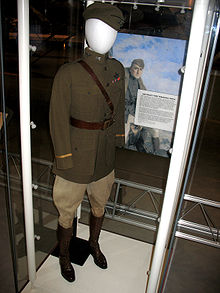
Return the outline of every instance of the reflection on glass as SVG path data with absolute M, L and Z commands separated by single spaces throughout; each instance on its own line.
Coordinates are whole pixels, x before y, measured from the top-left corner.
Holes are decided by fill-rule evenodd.
M 30 53 L 31 73 L 31 107 L 32 135 L 32 152 L 34 215 L 35 225 L 36 262 L 38 266 L 56 244 L 56 225 L 57 213 L 53 205 L 51 196 L 53 179 L 51 172 L 51 167 L 53 159 L 53 153 L 50 139 L 48 121 L 48 113 L 52 82 L 55 74 L 59 67 L 64 63 L 72 61 L 79 57 L 82 53 L 83 37 L 82 13 L 83 5 L 81 1 L 30 1 L 30 44 L 31 49 Z M 19 122 L 19 105 L 18 82 L 18 56 L 17 13 L 16 0 L 12 1 L 3 1 L 4 19 L 3 18 L 4 30 L 6 102 L 7 112 L 8 142 L 11 189 L 13 204 L 16 239 L 18 282 L 19 290 L 28 279 L 27 273 L 26 256 L 23 209 L 21 175 L 20 137 Z M 1 175 L 3 180 L 5 173 L 4 162 L 2 162 Z
M 5 133 L 2 128 L 5 125 L 1 125 L 1 163 L 0 174 L 1 188 L 8 193 L 5 197 L 11 198 L 12 211 L 13 215 L 12 219 L 8 220 L 15 224 L 12 229 L 14 233 L 14 240 L 12 236 L 11 242 L 14 242 L 16 259 L 14 260 L 14 264 L 17 275 L 16 277 L 18 282 L 18 290 L 22 287 L 28 279 L 27 272 L 27 264 L 25 242 L 23 211 L 21 176 L 20 151 L 19 115 L 18 83 L 18 66 L 17 61 L 18 57 L 17 46 L 17 21 L 16 0 L 11 8 L 8 2 L 4 1 L 0 4 L 3 11 L 2 15 L 4 56 L 5 65 L 4 67 L 5 89 L 5 102 L 7 138 L 7 147 L 4 143 L 4 137 Z M 9 182 L 6 182 L 7 175 L 7 171 L 9 171 Z M 8 183 L 11 183 L 8 191 L 7 188 Z M 6 150 L 9 157 L 5 158 Z
M 54 178 L 51 171 L 54 155 L 49 132 L 48 114 L 52 83 L 56 72 L 62 64 L 76 60 L 82 55 L 84 43 L 84 32 L 82 14 L 84 7 L 83 1 L 60 1 L 56 0 L 38 1 L 30 0 L 30 44 L 32 48 L 30 53 L 31 73 L 31 120 L 36 126 L 32 131 L 32 157 L 33 179 L 34 211 L 36 242 L 36 260 L 38 266 L 56 243 L 57 212 L 52 203 L 52 187 Z M 162 196 L 165 185 L 169 162 L 169 158 L 142 153 L 132 152 L 131 150 L 119 149 L 116 155 L 116 176 L 129 182 L 136 182 L 132 186 L 116 182 L 109 202 L 106 209 L 106 215 L 105 228 L 118 233 L 153 243 L 155 239 L 155 232 L 163 198 Z M 16 1 L 4 1 L 4 16 L 5 52 L 6 104 L 8 111 L 8 140 L 10 168 L 14 204 L 16 239 L 18 254 L 18 274 L 22 284 L 27 278 L 22 195 L 21 178 L 20 151 L 19 111 L 18 84 L 17 20 Z M 119 4 L 118 4 L 126 18 L 125 24 L 121 32 L 125 34 L 141 35 L 158 38 L 177 40 L 187 43 L 192 15 L 191 9 L 185 9 L 184 14 L 180 8 L 169 7 L 160 7 L 159 11 L 155 10 L 155 6 L 139 5 L 133 10 L 133 5 Z M 88 223 L 88 212 L 89 208 L 86 196 L 82 206 L 82 216 L 80 222 Z M 191 6 L 193 1 L 185 1 L 185 6 Z M 146 232 L 147 227 L 151 228 L 150 232 Z
M 56 234 L 57 224 L 57 212 L 52 201 L 52 189 L 54 177 L 51 171 L 54 155 L 50 136 L 48 119 L 49 115 L 49 107 L 52 85 L 55 74 L 62 64 L 73 61 L 81 56 L 83 44 L 83 32 L 82 19 L 83 3 L 80 1 L 45 1 L 44 3 L 37 1 L 30 1 L 30 42 L 32 47 L 37 50 L 32 50 L 30 63 L 31 71 L 31 120 L 36 126 L 32 131 L 32 161 L 34 189 L 33 190 L 36 243 L 36 261 L 38 266 L 56 244 L 57 240 Z
M 106 208 L 106 219 L 104 223 L 106 229 L 131 237 L 154 243 L 156 235 L 157 223 L 163 199 L 163 192 L 166 182 L 166 178 L 169 165 L 169 155 L 168 151 L 171 146 L 174 133 L 165 130 L 157 131 L 143 131 L 143 127 L 135 127 L 134 123 L 135 102 L 130 107 L 125 116 L 129 125 L 126 149 L 118 150 L 116 156 L 116 175 L 119 180 L 115 184 L 110 200 Z M 118 35 L 119 37 L 110 53 L 114 57 L 120 60 L 128 73 L 133 60 L 143 64 L 138 64 L 139 68 L 142 68 L 142 74 L 140 78 L 133 79 L 133 83 L 130 87 L 130 92 L 134 91 L 133 100 L 135 100 L 137 95 L 137 89 L 144 90 L 149 88 L 171 94 L 180 95 L 182 75 L 180 71 L 181 67 L 185 60 L 187 45 L 192 14 L 191 9 L 186 9 L 182 12 L 180 8 L 170 7 L 160 7 L 159 11 L 155 10 L 155 6 L 141 5 L 134 6 L 129 4 L 119 3 L 118 6 L 122 10 L 125 17 L 125 23 L 122 29 Z M 85 199 L 82 209 L 82 214 L 81 221 L 87 223 L 88 201 Z M 163 60 L 165 50 L 169 60 Z M 124 223 L 119 225 L 116 220 Z M 181 44 L 179 48 L 177 44 Z M 127 79 L 127 87 L 129 82 Z M 127 100 L 131 100 L 127 96 Z M 121 179 L 126 181 L 121 182 Z M 146 228 L 152 231 L 147 231 Z M 126 86 L 126 93 L 128 94 Z M 175 61 L 179 58 L 178 62 Z M 167 43 L 167 49 L 165 43 Z
M 202 121 L 199 132 L 189 178 L 186 189 L 186 193 L 190 196 L 195 196 L 203 200 L 210 200 L 214 202 L 210 207 L 202 204 L 198 204 L 191 202 L 186 202 L 182 211 L 183 217 L 186 220 L 194 222 L 213 228 L 213 236 L 212 232 L 208 237 L 216 242 L 219 238 L 215 235 L 219 225 L 220 217 L 219 209 L 217 208 L 219 200 L 218 191 L 220 186 L 219 177 L 220 172 L 219 165 L 220 158 L 219 153 L 220 136 L 218 135 L 219 131 L 219 127 L 220 113 L 218 105 L 219 103 L 219 42 L 218 44 L 215 53 L 214 61 L 211 73 L 206 97 L 206 101 L 202 117 Z
M 215 264 L 219 254 L 219 232 L 220 214 L 219 191 L 220 183 L 219 179 L 220 169 L 219 164 L 220 160 L 219 151 L 220 140 L 219 131 L 220 110 L 219 105 L 219 88 L 220 84 L 219 79 L 219 61 L 220 51 L 218 35 L 218 31 L 215 25 L 219 22 L 218 15 L 213 13 L 213 27 L 206 30 L 211 34 L 208 58 L 206 73 L 203 83 L 203 92 L 201 98 L 205 98 L 204 110 L 200 105 L 201 122 L 198 118 L 196 122 L 198 129 L 198 136 L 194 133 L 193 139 L 196 139 L 195 146 L 195 150 L 192 154 L 192 161 L 188 166 L 190 167 L 189 176 L 186 176 L 186 188 L 184 191 L 184 199 L 178 219 L 178 226 L 174 242 L 172 245 L 172 255 L 168 262 L 170 266 L 164 292 L 188 291 L 197 290 L 202 292 L 217 291 L 220 286 L 218 272 L 218 265 Z M 181 272 L 178 273 L 178 269 L 181 265 Z M 212 65 L 212 57 L 214 57 L 214 62 Z M 187 284 L 184 280 L 188 280 Z

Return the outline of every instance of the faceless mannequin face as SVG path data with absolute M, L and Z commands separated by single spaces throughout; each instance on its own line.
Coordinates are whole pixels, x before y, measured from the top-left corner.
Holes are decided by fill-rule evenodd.
M 85 26 L 85 35 L 90 49 L 100 54 L 104 54 L 108 52 L 110 50 L 114 43 L 117 35 L 117 31 L 107 24 L 100 20 L 99 19 L 91 18 L 86 21 Z

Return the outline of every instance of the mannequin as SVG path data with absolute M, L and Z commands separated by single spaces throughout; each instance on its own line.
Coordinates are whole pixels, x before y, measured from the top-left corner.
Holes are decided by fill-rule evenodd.
M 87 41 L 89 45 L 89 48 L 96 52 L 100 54 L 105 54 L 110 50 L 114 43 L 117 36 L 117 31 L 107 24 L 102 21 L 98 19 L 88 19 L 85 24 L 85 36 Z
M 59 213 L 58 225 L 59 259 L 62 276 L 69 282 L 75 281 L 75 273 L 69 258 L 69 245 L 73 231 L 72 224 L 76 209 L 82 201 L 86 190 L 88 195 L 91 207 L 90 222 L 90 234 L 89 241 L 90 251 L 96 265 L 102 269 L 107 269 L 107 261 L 100 248 L 98 241 L 104 217 L 104 208 L 109 197 L 114 180 L 114 170 L 115 146 L 124 146 L 124 69 L 120 62 L 114 59 L 109 59 L 107 53 L 112 46 L 116 38 L 117 32 L 123 22 L 123 15 L 117 7 L 107 4 L 98 2 L 89 6 L 84 13 L 84 18 L 86 22 L 85 31 L 86 38 L 89 45 L 81 59 L 72 63 L 64 64 L 59 70 L 55 77 L 52 91 L 50 107 L 50 129 L 55 155 L 53 171 L 56 175 L 53 191 L 53 199 Z M 93 72 L 107 94 L 106 96 L 82 64 L 88 66 Z

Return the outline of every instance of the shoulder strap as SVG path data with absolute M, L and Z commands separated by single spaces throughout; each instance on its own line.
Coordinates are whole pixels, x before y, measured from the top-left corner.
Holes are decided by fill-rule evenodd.
M 94 72 L 90 66 L 83 60 L 79 60 L 78 62 L 91 76 L 96 83 L 97 85 L 100 89 L 110 109 L 112 114 L 113 114 L 114 110 L 114 107 L 112 102 L 109 96 L 103 86 Z

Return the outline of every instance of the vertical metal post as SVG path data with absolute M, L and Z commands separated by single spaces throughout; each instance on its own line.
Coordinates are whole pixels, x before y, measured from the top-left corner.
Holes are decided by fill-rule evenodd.
M 178 201 L 182 183 L 192 132 L 192 129 L 195 118 L 196 109 L 198 104 L 200 85 L 200 80 L 202 75 L 201 62 L 204 61 L 204 52 L 202 52 L 202 47 L 209 4 L 210 0 L 196 0 L 195 3 L 187 55 L 186 66 L 182 88 L 181 98 L 175 134 L 173 149 L 167 181 L 162 211 L 152 263 L 147 290 L 147 293 L 157 293 L 166 251 L 167 249 Z
M 28 268 L 29 280 L 33 283 L 36 277 L 35 251 L 34 234 L 33 204 L 32 193 L 32 180 L 31 157 L 31 148 L 30 125 L 30 79 L 29 40 L 29 0 L 17 0 L 18 14 L 18 38 L 19 60 L 19 89 L 20 111 L 20 122 L 21 144 L 22 168 L 23 191 L 24 203 L 25 224 L 26 238 L 27 254 Z

